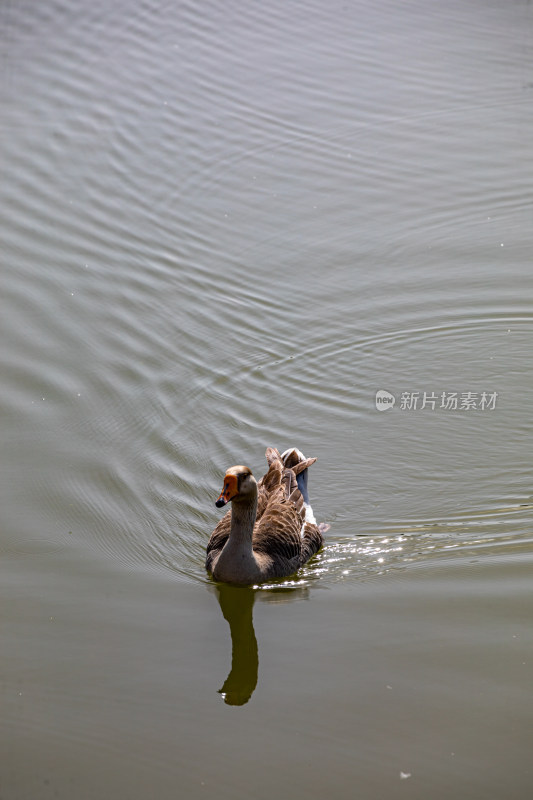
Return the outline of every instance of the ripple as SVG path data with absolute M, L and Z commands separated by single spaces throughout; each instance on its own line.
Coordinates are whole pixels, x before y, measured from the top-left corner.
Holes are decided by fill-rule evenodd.
M 7 557 L 14 557 L 27 556 L 36 557 L 54 555 L 63 549 L 68 546 L 68 540 L 65 536 L 62 541 L 50 540 L 45 538 L 37 539 L 28 538 L 16 541 L 1 542 L 0 547 L 0 552 Z
M 533 559 L 533 540 L 530 534 L 533 517 L 533 506 L 527 503 L 517 506 L 458 515 L 454 518 L 410 523 L 388 524 L 388 533 L 344 538 L 329 542 L 308 567 L 310 580 L 317 578 L 328 583 L 358 581 L 370 579 L 419 567 L 427 568 L 442 561 L 457 564 L 461 562 L 476 563 L 480 561 L 487 562 L 491 559 L 510 560 Z
M 265 445 L 297 445 L 319 456 L 311 484 L 319 517 L 335 523 L 323 554 L 296 582 L 336 581 L 342 564 L 357 575 L 405 557 L 385 541 L 418 537 L 428 554 L 441 534 L 451 544 L 475 519 L 458 517 L 457 508 L 486 507 L 485 531 L 512 531 L 513 523 L 493 506 L 529 495 L 528 421 L 520 397 L 527 392 L 532 326 L 528 236 L 531 201 L 525 162 L 529 152 L 530 107 L 517 76 L 513 28 L 498 33 L 502 74 L 489 86 L 471 66 L 470 16 L 461 11 L 435 11 L 456 27 L 462 83 L 452 87 L 434 55 L 443 44 L 431 27 L 396 75 L 351 14 L 331 15 L 318 5 L 308 9 L 304 40 L 281 8 L 246 7 L 237 24 L 229 24 L 222 6 L 205 14 L 189 2 L 176 15 L 152 5 L 72 8 L 58 0 L 28 16 L 11 5 L 3 11 L 11 72 L 1 88 L 6 112 L 0 134 L 6 170 L 2 188 L 7 295 L 2 410 L 24 433 L 6 438 L 18 472 L 6 479 L 16 499 L 27 482 L 40 509 L 69 527 L 90 548 L 124 568 L 144 565 L 203 582 L 203 548 L 218 518 L 211 504 L 226 464 L 243 460 L 261 475 Z M 497 390 L 502 404 L 494 415 L 376 414 L 373 397 L 380 386 L 393 391 Z M 477 31 L 478 56 L 491 64 L 494 30 L 488 22 Z M 394 37 L 407 37 L 420 19 L 409 3 L 394 27 Z M 378 13 L 385 30 L 390 21 L 386 10 Z M 362 541 L 376 536 L 378 551 Z

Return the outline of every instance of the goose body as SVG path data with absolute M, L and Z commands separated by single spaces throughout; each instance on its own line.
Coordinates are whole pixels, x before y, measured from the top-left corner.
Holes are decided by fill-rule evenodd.
M 328 525 L 317 526 L 310 504 L 307 489 L 307 469 L 317 458 L 306 459 L 295 447 L 281 454 L 274 448 L 267 448 L 266 455 L 269 469 L 258 483 L 247 466 L 234 466 L 227 470 L 222 491 L 215 505 L 220 507 L 231 501 L 233 506 L 220 521 L 213 532 L 207 546 L 206 568 L 216 581 L 247 585 L 292 575 L 318 551 L 323 543 L 322 532 L 328 529 Z

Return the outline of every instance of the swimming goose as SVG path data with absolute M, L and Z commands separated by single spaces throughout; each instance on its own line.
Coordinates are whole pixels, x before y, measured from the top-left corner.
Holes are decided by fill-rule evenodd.
M 232 501 L 232 508 L 220 521 L 211 535 L 207 548 L 206 568 L 216 581 L 247 585 L 292 575 L 318 551 L 323 543 L 323 534 L 330 525 L 317 525 L 309 500 L 307 488 L 307 469 L 317 458 L 305 458 L 299 450 L 292 448 L 281 454 L 274 448 L 267 448 L 266 457 L 270 468 L 258 483 L 248 467 L 237 465 L 227 470 L 222 491 L 216 503 L 219 508 Z

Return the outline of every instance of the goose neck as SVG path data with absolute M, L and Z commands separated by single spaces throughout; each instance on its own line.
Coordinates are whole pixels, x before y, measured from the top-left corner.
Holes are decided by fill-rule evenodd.
M 235 541 L 251 542 L 257 511 L 257 494 L 256 492 L 248 498 L 241 499 L 237 502 L 233 501 L 232 508 L 230 538 Z

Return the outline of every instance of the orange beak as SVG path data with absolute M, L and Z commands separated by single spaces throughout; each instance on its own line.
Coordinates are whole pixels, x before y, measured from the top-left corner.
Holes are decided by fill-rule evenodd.
M 218 507 L 222 507 L 227 504 L 230 500 L 238 494 L 237 476 L 230 474 L 226 474 L 224 481 L 224 486 L 220 495 L 215 504 Z

